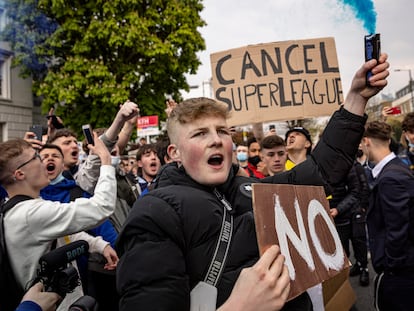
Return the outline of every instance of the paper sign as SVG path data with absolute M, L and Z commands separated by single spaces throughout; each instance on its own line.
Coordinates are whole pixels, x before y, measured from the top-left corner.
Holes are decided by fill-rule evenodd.
M 138 136 L 142 137 L 145 136 L 159 135 L 158 115 L 154 115 L 152 116 L 139 117 L 137 120 Z
M 288 267 L 291 283 L 289 299 L 296 297 L 307 289 L 336 275 L 341 271 L 349 266 L 349 262 L 344 251 L 334 223 L 329 213 L 329 205 L 326 199 L 323 187 L 317 186 L 276 185 L 272 184 L 253 184 L 253 205 L 258 243 L 261 255 L 269 247 L 274 244 L 280 245 L 281 252 L 285 257 L 285 263 Z
M 247 46 L 211 54 L 212 83 L 216 100 L 225 103 L 232 112 L 229 121 L 229 125 L 240 125 L 261 122 L 298 119 L 331 115 L 343 103 L 343 95 L 335 44 L 334 38 L 320 38 L 314 39 L 278 42 Z

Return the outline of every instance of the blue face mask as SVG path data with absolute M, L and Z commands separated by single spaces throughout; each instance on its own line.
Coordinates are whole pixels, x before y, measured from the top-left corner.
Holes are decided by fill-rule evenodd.
M 236 155 L 238 161 L 244 162 L 245 161 L 248 159 L 247 153 L 243 152 L 237 153 L 237 157 Z

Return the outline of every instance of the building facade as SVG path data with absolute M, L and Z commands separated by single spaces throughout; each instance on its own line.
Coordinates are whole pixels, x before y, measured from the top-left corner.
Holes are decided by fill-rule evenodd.
M 37 116 L 35 119 L 39 119 L 40 113 L 40 107 L 34 107 L 32 89 L 32 83 L 31 79 L 24 79 L 19 76 L 19 68 L 12 68 L 13 53 L 8 42 L 0 42 L 0 141 L 5 141 L 12 138 L 23 138 L 24 134 L 34 122 L 34 117 Z M 0 32 L 7 22 L 5 12 L 3 6 L 3 1 L 0 0 Z M 37 120 L 39 122 L 42 120 Z

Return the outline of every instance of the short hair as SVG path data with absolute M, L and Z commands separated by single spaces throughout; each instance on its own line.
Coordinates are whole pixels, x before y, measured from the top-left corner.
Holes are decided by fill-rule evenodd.
M 0 184 L 5 185 L 10 185 L 13 181 L 11 177 L 13 173 L 10 169 L 10 163 L 13 163 L 15 159 L 21 155 L 26 149 L 33 149 L 31 144 L 26 141 L 22 139 L 14 139 L 1 143 L 0 144 Z
M 402 130 L 404 131 L 408 131 L 413 132 L 414 130 L 414 112 L 409 112 L 411 113 L 406 114 L 402 122 Z
M 61 137 L 75 137 L 77 140 L 77 134 L 73 131 L 69 129 L 65 128 L 61 129 L 57 129 L 52 135 L 48 137 L 47 143 L 52 143 L 57 139 Z
M 270 136 L 266 136 L 261 142 L 261 149 L 271 149 L 275 147 L 284 146 L 286 146 L 285 140 L 281 137 L 277 135 L 268 135 Z
M 250 137 L 249 139 L 248 137 L 247 143 L 247 147 L 250 148 L 250 145 L 257 142 L 257 139 L 254 137 Z
M 146 144 L 142 146 L 139 148 L 137 153 L 136 158 L 137 161 L 141 160 L 141 159 L 143 155 L 148 153 L 153 152 L 156 154 L 157 154 L 157 149 L 155 145 L 156 144 L 150 143 L 152 144 Z
M 58 146 L 54 144 L 50 144 L 48 143 L 44 145 L 43 145 L 40 150 L 40 152 L 45 149 L 54 149 L 58 150 L 60 154 L 61 154 L 63 158 L 64 157 L 62 149 Z
M 390 125 L 384 122 L 378 121 L 372 121 L 367 124 L 366 127 L 364 134 L 364 137 L 372 138 L 380 140 L 386 142 L 384 141 L 389 141 L 391 138 L 392 129 Z
M 169 159 L 169 156 L 167 151 L 169 144 L 170 146 L 170 141 L 167 135 L 163 135 L 156 143 L 155 146 L 157 151 L 157 155 L 162 165 L 166 164 L 165 159 L 165 158 Z
M 198 98 L 194 98 L 188 99 L 184 101 L 177 105 L 171 113 L 168 119 L 167 124 L 167 131 L 170 139 L 173 144 L 178 140 L 177 133 L 177 125 L 181 125 L 193 122 L 202 118 L 207 117 L 221 117 L 227 120 L 230 115 L 228 108 L 225 104 L 218 102 L 213 99 L 202 97 Z

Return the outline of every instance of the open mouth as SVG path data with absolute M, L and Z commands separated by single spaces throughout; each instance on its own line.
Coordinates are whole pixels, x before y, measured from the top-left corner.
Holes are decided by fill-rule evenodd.
M 74 157 L 77 157 L 78 155 L 78 151 L 74 151 L 70 154 Z
M 214 155 L 212 156 L 208 159 L 208 163 L 209 165 L 218 166 L 222 164 L 224 160 L 223 156 L 221 155 Z
M 49 163 L 46 167 L 47 171 L 50 172 L 54 171 L 56 167 L 55 164 L 51 163 Z

